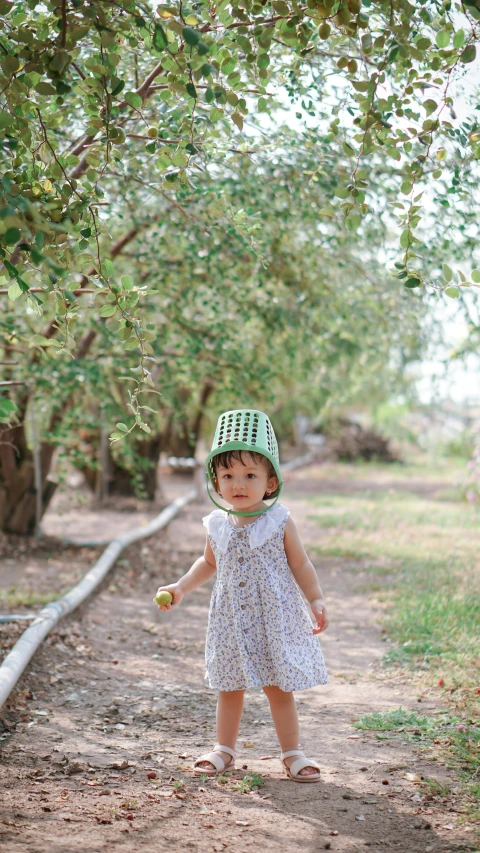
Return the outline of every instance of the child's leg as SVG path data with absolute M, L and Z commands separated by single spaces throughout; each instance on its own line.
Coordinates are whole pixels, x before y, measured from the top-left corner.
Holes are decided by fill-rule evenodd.
M 244 694 L 244 690 L 237 690 L 235 691 L 220 691 L 218 696 L 216 718 L 216 724 L 217 742 L 221 745 L 229 746 L 234 750 L 236 743 L 243 710 Z M 220 751 L 219 754 L 227 764 L 231 761 L 231 755 Z M 214 769 L 210 762 L 201 762 L 198 766 L 210 770 Z
M 294 749 L 298 749 L 299 743 L 299 728 L 296 704 L 294 699 L 293 692 L 285 692 L 274 686 L 263 688 L 269 702 L 273 720 L 282 752 Z M 318 769 L 311 767 L 306 767 L 300 771 L 300 775 L 310 775 L 318 773 Z M 296 756 L 292 756 L 285 759 L 288 766 L 296 759 Z

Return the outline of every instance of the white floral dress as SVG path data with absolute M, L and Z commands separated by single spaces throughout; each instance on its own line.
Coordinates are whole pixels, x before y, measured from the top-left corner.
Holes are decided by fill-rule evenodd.
M 217 572 L 210 605 L 206 644 L 206 678 L 211 688 L 223 691 L 270 686 L 277 686 L 284 691 L 300 690 L 327 683 L 328 678 L 318 636 L 312 634 L 312 623 L 300 590 L 288 565 L 284 547 L 284 531 L 290 510 L 278 503 L 251 523 L 237 528 L 227 513 L 217 509 L 203 519 L 216 560 Z

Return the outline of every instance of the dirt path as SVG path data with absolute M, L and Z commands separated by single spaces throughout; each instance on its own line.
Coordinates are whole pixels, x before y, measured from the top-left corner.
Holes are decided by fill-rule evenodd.
M 150 602 L 157 585 L 181 574 L 203 547 L 200 517 L 211 509 L 207 504 L 188 507 L 165 534 L 127 551 L 117 570 L 98 595 L 51 636 L 31 664 L 4 719 L 9 733 L 2 743 L 0 829 L 0 847 L 4 853 L 93 853 L 114 849 L 147 853 L 162 850 L 241 853 L 260 847 L 265 851 L 309 851 L 430 853 L 471 850 L 471 839 L 452 823 L 452 814 L 421 794 L 417 782 L 423 775 L 456 786 L 452 773 L 408 742 L 383 740 L 356 730 L 351 722 L 366 713 L 401 707 L 432 712 L 434 704 L 412 693 L 407 680 L 386 680 L 380 663 L 385 647 L 377 618 L 366 597 L 354 591 L 360 579 L 348 561 L 331 559 L 316 563 L 330 608 L 331 626 L 322 641 L 332 683 L 297 694 L 303 747 L 323 765 L 323 780 L 317 785 L 294 784 L 283 776 L 266 699 L 259 693 L 249 692 L 238 744 L 237 769 L 228 783 L 202 782 L 189 771 L 193 758 L 211 746 L 214 738 L 215 694 L 203 684 L 203 651 L 210 587 L 199 588 L 175 614 L 159 614 Z M 317 543 L 318 529 L 307 518 L 311 508 L 304 500 L 305 472 L 291 475 L 284 501 L 290 507 L 307 546 Z M 260 773 L 265 784 L 250 793 L 237 790 L 244 775 Z

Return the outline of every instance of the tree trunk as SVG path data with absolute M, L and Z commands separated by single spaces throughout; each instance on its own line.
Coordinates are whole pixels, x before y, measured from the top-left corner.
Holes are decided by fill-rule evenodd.
M 155 498 L 157 483 L 157 465 L 162 446 L 162 434 L 158 434 L 139 442 L 135 446 L 136 453 L 150 464 L 145 469 L 139 465 L 137 479 L 146 499 L 152 502 Z M 122 466 L 113 457 L 109 447 L 108 452 L 108 470 L 107 481 L 104 485 L 103 492 L 104 496 L 114 496 L 131 497 L 135 495 L 135 484 L 133 480 L 133 471 Z M 92 492 L 98 491 L 98 469 L 87 465 L 81 468 L 88 485 Z M 92 446 L 92 458 L 96 453 L 96 446 L 99 440 L 98 435 L 93 435 L 87 440 Z
M 36 527 L 36 501 L 35 472 L 33 454 L 27 445 L 24 424 L 4 428 L 0 434 L 0 529 L 7 532 L 25 535 L 32 534 Z M 55 447 L 42 443 L 40 447 L 42 509 L 44 514 L 55 491 L 57 484 L 48 479 Z
M 179 423 L 169 419 L 162 433 L 155 434 L 135 444 L 135 451 L 143 459 L 148 460 L 149 467 L 137 466 L 137 479 L 147 500 L 153 501 L 156 495 L 158 462 L 161 452 L 165 451 L 168 455 L 178 457 L 195 457 L 205 405 L 213 390 L 213 385 L 207 382 L 202 388 L 197 409 L 191 427 L 186 418 Z M 108 481 L 103 487 L 103 495 L 114 496 L 131 497 L 135 495 L 135 486 L 132 470 L 127 469 L 114 459 L 109 448 L 107 465 L 103 467 L 108 469 Z M 88 465 L 81 469 L 91 490 L 98 493 L 99 485 L 98 481 L 99 473 L 98 466 Z M 92 448 L 91 458 L 95 458 L 97 454 L 96 449 L 100 440 L 97 433 L 82 437 Z

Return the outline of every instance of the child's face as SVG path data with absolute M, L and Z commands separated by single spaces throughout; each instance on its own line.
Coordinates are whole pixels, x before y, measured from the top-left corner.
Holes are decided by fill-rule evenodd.
M 269 477 L 266 465 L 254 461 L 248 452 L 242 454 L 243 461 L 232 460 L 230 467 L 226 468 L 219 465 L 216 474 L 219 494 L 236 510 L 243 511 L 255 510 L 261 506 L 265 494 L 276 489 L 278 484 L 277 477 Z

